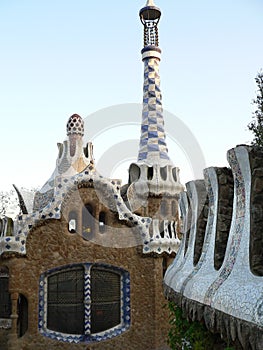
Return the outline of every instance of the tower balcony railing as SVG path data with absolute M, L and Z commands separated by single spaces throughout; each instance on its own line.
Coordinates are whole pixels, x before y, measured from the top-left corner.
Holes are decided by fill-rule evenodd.
M 150 231 L 147 236 L 144 240 L 144 245 L 143 249 L 144 253 L 154 253 L 161 254 L 165 252 L 169 254 L 177 252 L 180 244 L 180 240 L 176 231 L 176 221 L 170 220 L 165 220 L 153 219 L 152 222 Z

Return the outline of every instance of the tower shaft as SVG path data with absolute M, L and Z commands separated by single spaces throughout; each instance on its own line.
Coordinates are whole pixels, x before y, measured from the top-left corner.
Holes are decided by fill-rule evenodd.
M 164 123 L 162 101 L 162 97 L 160 87 L 159 62 L 160 62 L 159 56 L 160 52 L 155 50 L 145 51 L 143 50 L 143 56 L 150 56 L 144 58 L 144 75 L 143 98 L 143 105 L 140 142 L 138 158 L 138 162 L 142 161 L 150 165 L 157 164 L 170 163 L 166 142 L 165 138 L 166 138 L 164 127 Z

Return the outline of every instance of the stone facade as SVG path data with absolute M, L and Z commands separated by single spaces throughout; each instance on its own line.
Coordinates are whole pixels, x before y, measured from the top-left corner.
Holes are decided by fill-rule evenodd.
M 27 349 L 103 349 L 122 349 L 125 343 L 125 349 L 158 349 L 166 344 L 167 324 L 167 316 L 163 306 L 165 302 L 160 282 L 163 276 L 162 263 L 162 258 L 152 258 L 142 257 L 142 245 L 129 248 L 119 248 L 105 247 L 83 239 L 78 233 L 71 234 L 68 230 L 68 223 L 64 215 L 61 220 L 51 220 L 31 231 L 27 239 L 27 255 L 23 257 L 15 256 L 11 258 L 7 255 L 3 256 L 1 263 L 8 267 L 10 272 L 9 287 L 11 294 L 16 295 L 23 294 L 28 300 L 28 329 L 24 335 L 15 339 L 9 337 L 9 344 L 7 348 L 20 350 Z M 38 325 L 39 303 L 39 276 L 44 272 L 58 266 L 70 265 L 77 262 L 96 262 L 121 267 L 129 271 L 131 284 L 131 324 L 127 332 L 115 338 L 101 343 L 91 344 L 77 344 L 61 342 L 50 339 L 40 334 Z M 109 233 L 120 238 L 122 228 L 127 229 L 126 225 L 116 224 L 116 219 L 113 212 L 111 218 L 108 224 L 112 227 L 118 228 L 117 233 Z M 74 193 L 68 203 L 70 207 L 74 202 Z M 8 337 L 3 335 L 1 343 L 7 342 Z M 85 198 L 89 191 L 81 190 Z

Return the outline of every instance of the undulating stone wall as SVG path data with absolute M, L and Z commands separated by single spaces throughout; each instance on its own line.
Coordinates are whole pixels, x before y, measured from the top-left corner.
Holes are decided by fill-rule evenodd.
M 209 211 L 206 227 L 203 232 L 204 240 L 202 247 L 202 252 L 196 265 L 192 264 L 194 257 L 193 243 L 198 239 L 196 232 L 197 218 L 196 213 L 200 205 L 199 200 L 200 196 L 195 196 L 195 201 L 190 201 L 193 215 L 188 247 L 184 238 L 174 262 L 167 270 L 164 279 L 164 288 L 166 297 L 181 306 L 186 316 L 193 320 L 203 320 L 211 331 L 221 334 L 227 341 L 234 342 L 237 349 L 255 349 L 259 350 L 263 348 L 263 286 L 262 267 L 263 263 L 262 226 L 263 217 L 262 213 L 263 193 L 263 154 L 261 150 L 247 146 L 242 145 L 228 151 L 228 159 L 231 169 L 210 167 L 204 170 L 206 189 L 203 194 L 208 193 L 209 203 Z M 193 191 L 188 184 L 187 192 L 191 200 Z M 183 194 L 182 199 L 185 204 L 187 195 Z M 185 221 L 188 216 L 184 214 Z

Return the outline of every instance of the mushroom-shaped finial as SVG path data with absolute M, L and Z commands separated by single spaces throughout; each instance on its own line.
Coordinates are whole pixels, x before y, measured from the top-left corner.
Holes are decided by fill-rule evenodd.
M 67 123 L 67 136 L 75 134 L 75 135 L 79 135 L 84 136 L 84 122 L 82 118 L 77 114 L 73 114 L 69 119 Z

